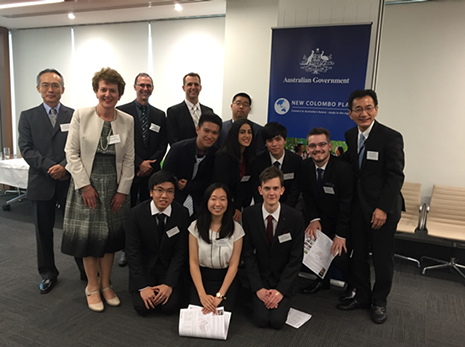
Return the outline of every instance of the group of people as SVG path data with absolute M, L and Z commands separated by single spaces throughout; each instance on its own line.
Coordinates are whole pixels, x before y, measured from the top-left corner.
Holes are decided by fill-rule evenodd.
M 304 235 L 315 238 L 318 229 L 333 239 L 332 253 L 337 256 L 335 264 L 349 284 L 344 299 L 336 308 L 343 310 L 370 308 L 373 322 L 382 323 L 387 319 L 386 306 L 393 275 L 394 234 L 403 204 L 401 193 L 404 161 L 402 135 L 374 120 L 378 110 L 377 94 L 371 90 L 356 90 L 349 96 L 349 117 L 358 125 L 346 133 L 347 152 L 339 158 L 331 155 L 330 132 L 322 128 L 312 128 L 307 137 L 307 160 L 285 148 L 287 129 L 277 122 L 270 122 L 263 127 L 247 119 L 253 101 L 247 93 L 237 93 L 231 101 L 232 119 L 224 122 L 210 108 L 199 103 L 199 94 L 202 88 L 200 76 L 192 72 L 183 77 L 184 101 L 168 109 L 166 114 L 148 103 L 153 90 L 153 79 L 146 73 L 137 74 L 134 83 L 136 98 L 133 102 L 115 107 L 124 92 L 125 82 L 117 71 L 106 67 L 93 75 L 92 86 L 98 100 L 97 106 L 73 110 L 59 103 L 64 87 L 63 75 L 53 69 L 42 70 L 37 77 L 37 88 L 43 99 L 43 104 L 21 113 L 19 125 L 21 155 L 30 166 L 27 196 L 32 202 L 37 241 L 38 267 L 42 280 L 39 287 L 41 293 L 48 293 L 56 284 L 58 275 L 53 252 L 53 229 L 57 202 L 65 206 L 61 252 L 74 256 L 81 271 L 81 279 L 88 281 L 85 290 L 88 307 L 97 312 L 104 311 L 104 304 L 117 307 L 121 302 L 111 286 L 111 273 L 115 252 L 124 249 L 119 264 L 129 267 L 129 288 L 134 308 L 142 316 L 156 309 L 166 313 L 177 312 L 187 294 L 190 303 L 202 306 L 204 313 L 214 312 L 219 305 L 232 312 L 239 286 L 238 270 L 243 262 L 252 296 L 253 316 L 258 325 L 280 329 L 285 323 L 302 264 Z M 330 286 L 327 275 L 324 280 L 315 280 L 304 292 L 315 293 Z M 368 254 L 372 252 L 376 281 L 371 287 Z

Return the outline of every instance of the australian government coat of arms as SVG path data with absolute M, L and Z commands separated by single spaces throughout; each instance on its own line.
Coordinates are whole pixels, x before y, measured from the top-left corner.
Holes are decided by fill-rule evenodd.
M 325 56 L 324 51 L 320 51 L 317 47 L 316 50 L 312 50 L 311 54 L 307 58 L 307 55 L 304 55 L 300 63 L 301 69 L 307 72 L 314 74 L 318 74 L 326 72 L 331 69 L 334 64 L 335 64 L 332 60 L 331 54 Z

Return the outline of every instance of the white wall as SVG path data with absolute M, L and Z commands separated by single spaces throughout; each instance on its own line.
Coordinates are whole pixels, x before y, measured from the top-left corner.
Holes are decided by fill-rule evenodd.
M 464 43 L 465 31 L 465 0 L 446 0 L 445 1 L 403 5 L 392 5 L 386 6 L 381 48 L 380 65 L 378 80 L 379 109 L 378 120 L 402 133 L 404 138 L 406 158 L 405 172 L 407 181 L 422 183 L 422 196 L 430 196 L 433 184 L 464 187 L 465 159 L 463 148 L 463 141 L 465 129 L 465 108 L 463 104 L 465 88 L 465 47 Z

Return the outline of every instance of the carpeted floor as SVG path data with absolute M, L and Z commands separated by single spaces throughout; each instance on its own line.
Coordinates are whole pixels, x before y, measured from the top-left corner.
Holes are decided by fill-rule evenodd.
M 286 325 L 281 331 L 256 328 L 252 322 L 248 292 L 243 290 L 236 310 L 233 314 L 227 342 L 178 337 L 178 315 L 139 317 L 132 308 L 127 287 L 127 269 L 114 266 L 112 280 L 114 288 L 123 303 L 119 308 L 107 307 L 103 313 L 94 313 L 87 308 L 84 292 L 85 282 L 79 280 L 79 274 L 73 258 L 62 254 L 60 250 L 62 221 L 58 219 L 55 237 L 56 262 L 60 272 L 58 284 L 48 295 L 39 294 L 38 285 L 41 279 L 37 272 L 34 227 L 31 220 L 29 200 L 11 205 L 11 211 L 0 211 L 0 346 L 213 346 L 222 345 L 243 347 L 252 346 L 406 346 L 465 346 L 465 282 L 455 273 L 443 270 L 431 271 L 425 277 L 413 263 L 397 259 L 394 285 L 388 303 L 388 321 L 382 325 L 372 324 L 368 311 L 340 312 L 334 308 L 341 290 L 337 288 L 320 292 L 313 296 L 298 295 L 294 298 L 292 307 L 311 314 L 313 318 L 298 330 Z M 4 204 L 6 197 L 0 196 L 0 205 Z M 304 286 L 307 282 L 302 278 L 298 286 Z

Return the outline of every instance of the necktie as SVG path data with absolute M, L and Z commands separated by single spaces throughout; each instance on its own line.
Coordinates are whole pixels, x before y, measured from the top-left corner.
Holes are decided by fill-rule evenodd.
M 317 188 L 319 195 L 322 191 L 323 184 L 322 182 L 322 178 L 324 170 L 321 168 L 317 168 Z
M 56 109 L 52 108 L 50 110 L 50 116 L 49 116 L 53 129 L 55 126 L 57 117 L 57 113 Z
M 365 143 L 365 136 L 362 134 L 360 134 L 359 145 L 358 162 L 359 160 L 359 168 L 361 168 L 361 164 L 362 164 L 363 157 L 365 150 L 364 141 Z
M 279 161 L 275 161 L 273 164 L 276 168 L 280 169 L 280 162 Z
M 160 243 L 164 232 L 165 226 L 165 216 L 163 213 L 159 213 L 156 215 L 157 219 L 157 230 Z
M 197 128 L 199 120 L 198 108 L 197 106 L 193 106 L 192 109 L 192 115 L 194 123 L 194 124 Z
M 141 127 L 144 144 L 147 144 L 148 136 L 148 126 L 147 107 L 145 106 L 139 106 L 139 109 L 141 113 L 140 115 Z
M 268 240 L 270 245 L 272 244 L 273 240 L 273 217 L 272 215 L 268 215 L 266 219 L 267 219 L 267 224 L 266 231 Z

